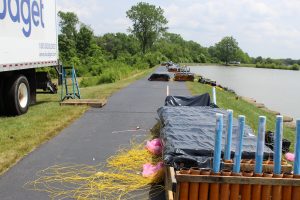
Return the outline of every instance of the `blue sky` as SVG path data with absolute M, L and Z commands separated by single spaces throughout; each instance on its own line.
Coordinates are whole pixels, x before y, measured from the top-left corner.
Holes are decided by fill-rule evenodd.
M 168 20 L 169 32 L 181 34 L 184 39 L 189 40 L 193 40 L 207 47 L 213 45 L 225 36 L 233 36 L 239 42 L 239 46 L 251 56 L 259 56 L 277 58 L 288 58 L 300 59 L 300 1 L 296 0 L 202 0 L 152 0 L 150 1 L 144 1 L 163 8 L 165 12 L 165 16 Z M 58 9 L 64 11 L 71 11 L 75 12 L 83 23 L 90 25 L 93 29 L 96 35 L 100 35 L 110 32 L 126 32 L 131 23 L 126 17 L 126 11 L 140 1 L 132 0 L 57 0 Z

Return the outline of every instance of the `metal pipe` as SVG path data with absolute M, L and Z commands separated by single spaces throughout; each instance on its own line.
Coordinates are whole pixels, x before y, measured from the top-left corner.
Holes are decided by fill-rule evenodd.
M 227 110 L 228 115 L 227 126 L 227 137 L 226 141 L 225 148 L 224 160 L 230 160 L 231 158 L 231 151 L 232 135 L 233 118 L 233 110 Z
M 255 173 L 257 174 L 261 174 L 262 172 L 263 157 L 264 151 L 265 136 L 266 118 L 265 116 L 260 116 L 259 119 L 258 135 L 257 138 L 257 147 L 255 157 Z
M 216 122 L 216 126 L 215 143 L 214 155 L 213 164 L 213 172 L 216 173 L 220 172 L 220 168 L 221 152 L 222 133 L 223 131 L 223 114 L 221 114 L 217 113 L 216 116 L 217 117 Z
M 234 173 L 239 173 L 240 171 L 240 166 L 242 153 L 243 139 L 245 123 L 245 116 L 241 115 L 238 118 L 238 134 L 236 142 L 235 154 L 233 170 Z
M 283 125 L 283 116 L 277 116 L 276 119 L 276 128 L 275 133 L 274 156 L 274 174 L 277 175 L 281 174 L 281 166 L 282 148 L 282 143 Z

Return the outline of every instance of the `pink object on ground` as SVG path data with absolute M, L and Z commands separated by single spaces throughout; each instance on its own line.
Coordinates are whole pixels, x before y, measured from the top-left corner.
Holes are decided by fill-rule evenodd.
M 292 153 L 286 153 L 285 156 L 287 160 L 293 162 L 295 158 L 295 155 Z
M 160 162 L 158 163 L 156 164 L 158 165 L 153 165 L 149 163 L 143 165 L 143 169 L 142 176 L 146 178 L 153 177 L 159 173 L 159 171 L 163 169 L 163 164 L 164 163 Z
M 162 152 L 162 144 L 161 140 L 157 138 L 158 139 L 154 139 L 151 141 L 147 141 L 147 142 L 146 146 L 147 150 L 156 155 L 160 155 Z

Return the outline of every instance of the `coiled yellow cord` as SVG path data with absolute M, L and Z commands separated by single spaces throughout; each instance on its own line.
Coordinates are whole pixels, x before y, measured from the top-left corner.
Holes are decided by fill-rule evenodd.
M 146 163 L 151 163 L 155 164 L 161 160 L 161 158 L 155 157 L 144 148 L 144 143 L 140 144 L 133 143 L 129 149 L 120 149 L 117 154 L 107 159 L 107 164 L 99 164 L 94 166 L 88 165 L 64 164 L 50 167 L 37 173 L 38 179 L 25 184 L 25 188 L 37 191 L 47 192 L 51 199 L 76 199 L 80 200 L 95 199 L 149 199 L 149 190 L 153 184 L 161 182 L 163 177 L 163 170 L 151 178 L 145 178 L 141 176 L 142 165 Z M 156 186 L 155 191 L 150 194 L 152 195 L 156 195 L 165 189 L 161 186 Z

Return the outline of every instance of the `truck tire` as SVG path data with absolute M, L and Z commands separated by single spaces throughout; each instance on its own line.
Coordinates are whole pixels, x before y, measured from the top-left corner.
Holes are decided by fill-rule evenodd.
M 25 114 L 28 110 L 28 108 L 30 104 L 30 88 L 29 83 L 26 77 L 22 75 L 17 75 L 19 76 L 15 76 L 10 79 L 10 83 L 6 86 L 8 86 L 7 95 L 8 93 L 7 98 L 5 102 L 7 104 L 8 112 L 9 115 L 18 115 Z

